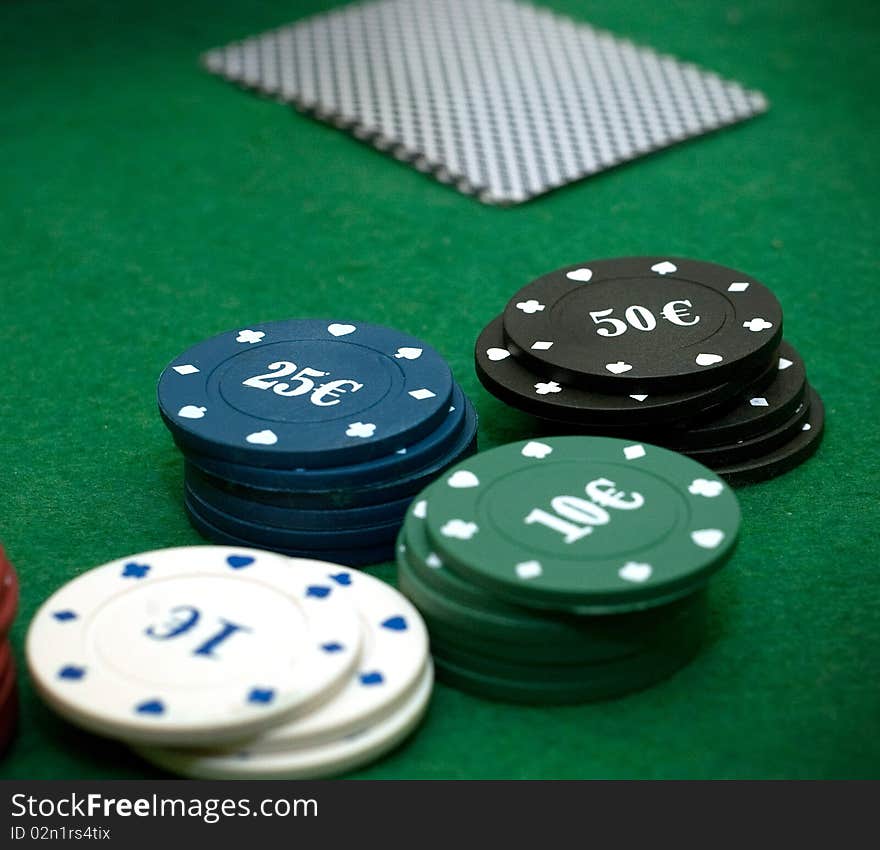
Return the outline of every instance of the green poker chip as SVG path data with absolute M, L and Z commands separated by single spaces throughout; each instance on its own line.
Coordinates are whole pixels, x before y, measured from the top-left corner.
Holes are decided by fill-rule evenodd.
M 430 487 L 410 508 L 398 541 L 398 580 L 400 588 L 421 611 L 434 638 L 441 640 L 461 641 L 494 658 L 550 664 L 588 663 L 622 657 L 666 640 L 677 632 L 692 613 L 698 602 L 691 596 L 658 608 L 612 616 L 581 617 L 563 612 L 539 611 L 510 604 L 479 587 L 471 584 L 446 567 L 438 555 L 429 549 L 424 520 L 431 493 Z
M 734 493 L 715 473 L 685 456 L 645 443 L 601 437 L 569 436 L 513 443 L 477 455 L 455 466 L 430 488 L 425 515 L 428 542 L 445 564 L 462 578 L 501 598 L 526 607 L 568 610 L 580 613 L 614 613 L 660 606 L 695 591 L 732 556 L 740 529 L 740 510 Z
M 540 666 L 533 671 L 488 663 L 432 642 L 432 654 L 439 680 L 454 687 L 487 699 L 521 704 L 573 704 L 610 699 L 650 687 L 671 676 L 693 659 L 701 645 L 702 631 L 694 630 L 674 646 L 645 651 L 635 655 L 583 668 L 581 679 L 558 679 L 541 672 Z

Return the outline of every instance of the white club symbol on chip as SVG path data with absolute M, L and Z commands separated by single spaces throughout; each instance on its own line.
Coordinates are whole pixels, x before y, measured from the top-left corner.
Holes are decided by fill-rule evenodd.
M 205 416 L 207 409 L 206 407 L 191 405 L 186 405 L 178 411 L 178 417 L 189 419 L 199 419 Z
M 688 492 L 693 495 L 697 495 L 712 498 L 716 497 L 723 492 L 724 486 L 721 482 L 701 478 L 697 478 L 688 486 Z
M 476 523 L 467 521 L 460 519 L 452 519 L 445 523 L 441 528 L 441 532 L 444 536 L 465 541 L 472 539 L 479 529 Z
M 358 421 L 350 424 L 349 425 L 345 433 L 347 437 L 362 438 L 370 438 L 375 434 L 376 426 L 374 423 L 366 423 Z
M 547 382 L 539 382 L 534 385 L 536 394 L 540 395 L 544 395 L 561 392 L 562 388 L 557 382 L 553 381 Z
M 248 329 L 246 329 L 239 332 L 236 338 L 236 342 L 243 343 L 254 344 L 260 342 L 265 336 L 265 332 L 259 331 L 255 331 Z
M 278 436 L 272 431 L 267 429 L 261 431 L 252 433 L 246 436 L 246 440 L 249 444 L 270 446 L 278 443 Z
M 533 314 L 544 310 L 546 306 L 534 299 L 528 299 L 530 300 L 516 303 L 516 308 L 527 314 Z

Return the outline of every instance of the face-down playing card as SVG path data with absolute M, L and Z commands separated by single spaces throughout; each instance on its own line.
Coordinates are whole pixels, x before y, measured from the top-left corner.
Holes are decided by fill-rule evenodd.
M 203 63 L 214 74 L 278 99 L 346 130 L 487 204 L 514 204 L 660 149 L 746 119 L 767 110 L 765 96 L 698 67 L 554 13 L 512 0 L 378 0 L 342 7 L 205 53 Z

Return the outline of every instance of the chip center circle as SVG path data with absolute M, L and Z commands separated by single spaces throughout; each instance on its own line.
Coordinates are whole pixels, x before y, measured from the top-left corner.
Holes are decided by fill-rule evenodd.
M 111 597 L 91 618 L 86 641 L 103 669 L 111 669 L 120 680 L 137 680 L 141 685 L 155 687 L 158 691 L 172 687 L 195 691 L 201 688 L 228 687 L 231 677 L 247 681 L 277 668 L 282 658 L 289 659 L 291 648 L 305 646 L 308 631 L 305 616 L 297 616 L 289 597 L 269 585 L 230 576 L 207 576 L 203 574 L 152 581 Z
M 368 348 L 347 342 L 324 340 L 287 340 L 244 351 L 227 361 L 213 378 L 217 390 L 227 404 L 244 415 L 278 423 L 307 424 L 330 422 L 341 418 L 354 419 L 379 403 L 388 395 L 395 383 L 403 384 L 402 370 L 389 358 Z
M 605 561 L 619 557 L 628 559 L 659 544 L 681 525 L 688 512 L 685 502 L 672 485 L 648 472 L 611 462 L 581 464 L 544 462 L 539 466 L 518 470 L 494 482 L 481 497 L 479 512 L 486 511 L 496 531 L 522 549 L 524 559 L 529 554 L 575 562 L 582 560 L 586 568 L 592 561 Z
M 636 344 L 642 352 L 666 354 L 671 350 L 688 349 L 717 333 L 733 317 L 733 308 L 728 299 L 711 287 L 690 280 L 669 276 L 663 278 L 636 276 L 599 281 L 575 288 L 556 301 L 550 312 L 550 323 L 558 335 L 591 348 L 599 346 L 604 359 L 614 359 L 618 351 L 625 360 Z

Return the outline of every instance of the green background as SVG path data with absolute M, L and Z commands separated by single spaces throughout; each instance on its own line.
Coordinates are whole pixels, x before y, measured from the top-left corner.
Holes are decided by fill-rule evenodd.
M 827 406 L 828 432 L 819 456 L 785 477 L 740 491 L 745 531 L 734 562 L 713 584 L 713 640 L 688 668 L 649 692 L 602 704 L 565 708 L 520 708 L 485 702 L 439 685 L 425 727 L 404 749 L 356 775 L 371 778 L 780 777 L 877 777 L 880 772 L 880 561 L 878 557 L 877 322 L 880 104 L 877 97 L 879 7 L 859 0 L 548 2 L 553 8 L 698 63 L 767 93 L 771 112 L 738 127 L 659 153 L 514 209 L 486 208 L 339 132 L 200 72 L 199 51 L 329 7 L 328 2 L 108 2 L 18 2 L 0 10 L 0 265 L 2 344 L 0 535 L 22 577 L 22 604 L 13 639 L 19 662 L 27 621 L 47 594 L 88 567 L 141 550 L 201 542 L 181 510 L 181 460 L 155 409 L 155 379 L 168 361 L 196 341 L 241 324 L 298 316 L 348 317 L 396 326 L 437 346 L 479 408 L 483 448 L 528 435 L 531 422 L 483 393 L 472 372 L 472 341 L 517 287 L 546 270 L 590 258 L 637 254 L 689 255 L 747 270 L 772 287 L 784 305 L 788 339 L 798 347 Z M 67 727 L 41 706 L 21 674 L 23 717 L 19 738 L 0 768 L 6 778 L 159 777 L 122 747 Z

